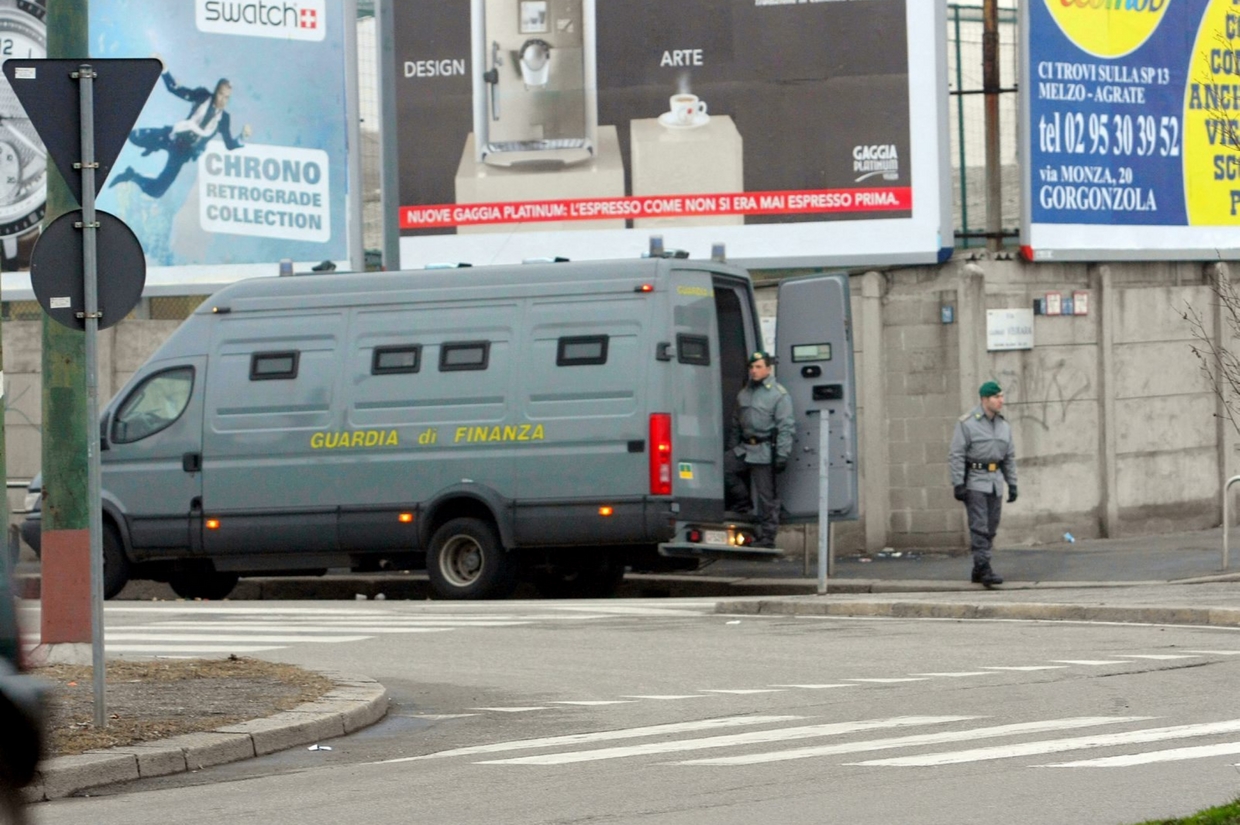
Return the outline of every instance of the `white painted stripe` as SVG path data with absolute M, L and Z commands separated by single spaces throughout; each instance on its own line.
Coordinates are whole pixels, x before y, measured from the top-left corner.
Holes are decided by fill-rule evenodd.
M 923 677 L 900 677 L 898 678 L 864 678 L 848 679 L 847 681 L 863 683 L 889 684 L 894 683 L 900 683 L 926 681 L 927 679 Z
M 168 642 L 175 643 L 198 642 L 242 642 L 283 644 L 312 641 L 318 643 L 337 643 L 362 641 L 372 637 L 362 635 L 354 636 L 310 636 L 266 635 L 183 634 L 161 633 L 122 633 L 116 634 L 105 632 L 105 644 L 115 641 L 128 642 Z
M 1182 654 L 1115 654 L 1122 658 L 1126 658 L 1147 660 L 1164 661 L 1199 658 L 1199 656 Z
M 713 610 L 695 609 L 681 609 L 658 607 L 620 606 L 613 607 L 593 606 L 584 607 L 562 606 L 553 609 L 569 612 L 574 612 L 578 611 L 605 615 L 614 617 L 619 616 L 641 616 L 674 617 L 688 618 L 706 614 L 713 614 Z
M 1232 650 L 1225 651 L 1221 650 L 1192 650 L 1187 652 L 1191 653 L 1208 655 L 1231 656 L 1240 655 L 1240 651 Z
M 706 693 L 741 695 L 761 694 L 779 692 L 783 691 L 773 688 L 764 688 L 762 689 L 702 689 L 701 692 Z
M 978 718 L 959 716 L 914 716 L 841 723 L 831 723 L 717 736 L 712 737 L 572 752 L 566 752 L 481 762 L 477 764 L 510 764 L 555 765 L 646 755 L 718 748 L 844 735 L 863 731 L 912 726 L 940 724 Z
M 1121 733 L 1036 742 L 911 757 L 906 757 L 868 762 L 857 764 L 893 766 L 932 766 L 1001 759 L 1081 749 L 1117 746 L 1161 741 L 1171 739 L 1232 733 L 1240 731 L 1240 719 L 1223 722 L 1188 725 L 1150 729 Z
M 934 677 L 959 678 L 972 677 L 986 675 L 997 675 L 992 671 L 965 671 L 963 672 L 934 672 L 913 674 L 911 675 L 922 677 Z
M 531 706 L 529 707 L 486 707 L 470 708 L 470 710 L 511 713 L 517 713 L 546 710 L 550 708 L 543 706 Z
M 1130 662 L 1119 660 L 1052 660 L 1058 663 L 1071 665 L 1092 666 L 1099 666 L 1123 664 L 1130 664 Z
M 409 718 L 413 718 L 422 719 L 430 721 L 438 721 L 477 716 L 479 714 L 465 713 L 463 714 L 411 714 Z
M 929 745 L 947 742 L 970 741 L 983 738 L 994 738 L 1144 720 L 1150 717 L 1077 717 L 1026 723 L 1020 723 L 933 734 L 924 734 L 831 745 L 807 747 L 769 753 L 678 762 L 683 765 L 747 765 L 868 751 Z
M 248 653 L 279 650 L 281 646 L 266 646 L 232 645 L 225 646 L 209 645 L 165 645 L 143 644 L 115 644 L 105 643 L 105 652 L 110 653 L 181 653 L 188 654 L 201 653 Z
M 632 703 L 631 700 L 583 700 L 569 701 L 553 701 L 548 704 L 555 705 L 593 706 L 603 706 Z
M 149 604 L 137 606 L 105 604 L 105 613 L 149 613 L 153 614 L 168 613 L 219 614 L 258 615 L 291 614 L 313 616 L 363 616 L 380 617 L 392 615 L 382 611 L 370 610 L 354 610 L 331 608 L 253 607 L 237 607 L 196 603 L 184 603 L 180 604 Z
M 527 626 L 534 622 L 515 620 L 462 621 L 453 619 L 417 620 L 407 620 L 401 619 L 379 621 L 373 618 L 341 620 L 329 618 L 326 622 L 323 618 L 309 619 L 284 619 L 225 621 L 219 621 L 205 618 L 197 621 L 168 621 L 152 622 L 141 626 L 177 627 L 209 625 L 213 627 L 327 627 L 348 629 L 361 626 L 368 627 L 372 626 L 399 629 L 411 629 L 449 627 L 474 627 Z
M 1038 767 L 1122 767 L 1163 762 L 1188 760 L 1240 753 L 1240 743 L 1232 743 L 1188 747 L 1088 760 L 1033 766 Z
M 451 756 L 478 754 L 592 743 L 698 731 L 711 730 L 797 720 L 801 718 L 796 716 L 739 716 L 708 719 L 694 722 L 674 723 L 626 729 L 513 741 L 460 748 L 417 757 L 407 757 L 381 761 L 370 764 L 386 764 Z
M 1035 666 L 985 666 L 982 668 L 986 670 L 1027 672 L 1060 669 L 1067 669 L 1067 665 L 1039 665 Z
M 690 699 L 705 698 L 702 694 L 689 694 L 687 695 L 626 695 L 621 698 L 630 699 L 640 699 L 666 701 Z
M 814 690 L 839 688 L 856 687 L 859 685 L 853 684 L 833 683 L 835 684 L 799 684 L 777 685 L 771 685 L 771 687 L 778 688 L 792 688 Z

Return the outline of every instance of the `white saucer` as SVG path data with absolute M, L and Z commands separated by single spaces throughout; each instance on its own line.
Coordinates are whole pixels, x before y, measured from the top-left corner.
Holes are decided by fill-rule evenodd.
M 691 122 L 687 123 L 682 123 L 673 119 L 673 112 L 665 112 L 658 117 L 658 123 L 666 128 L 684 130 L 698 128 L 709 123 L 710 117 L 707 113 L 697 113 Z

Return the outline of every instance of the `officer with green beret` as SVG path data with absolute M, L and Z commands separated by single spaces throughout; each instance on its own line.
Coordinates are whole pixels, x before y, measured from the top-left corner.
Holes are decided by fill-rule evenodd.
M 999 526 L 1004 481 L 1008 489 L 1007 503 L 1015 502 L 1017 498 L 1015 451 L 1011 428 L 1001 413 L 1004 403 L 1004 393 L 995 381 L 988 381 L 979 388 L 979 405 L 958 419 L 949 450 L 949 466 L 955 499 L 966 504 L 973 560 L 972 581 L 988 587 L 1004 583 L 991 567 L 992 542 Z
M 742 515 L 753 513 L 752 498 L 757 499 L 755 547 L 775 548 L 781 504 L 776 492 L 775 475 L 785 469 L 791 452 L 795 422 L 791 400 L 786 389 L 776 382 L 772 374 L 773 357 L 763 351 L 756 351 L 749 356 L 749 381 L 738 394 L 726 440 L 725 467 L 725 489 L 728 509 Z

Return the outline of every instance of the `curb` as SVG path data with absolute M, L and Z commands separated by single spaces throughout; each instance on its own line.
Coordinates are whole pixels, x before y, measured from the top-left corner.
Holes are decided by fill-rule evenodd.
M 232 725 L 209 732 L 192 733 L 165 739 L 43 760 L 35 779 L 23 790 L 27 803 L 63 798 L 91 788 L 145 778 L 175 774 L 246 759 L 305 744 L 342 736 L 378 722 L 388 711 L 388 689 L 373 679 L 324 672 L 336 685 L 320 699 L 268 717 Z
M 715 608 L 716 614 L 756 615 L 827 616 L 881 618 L 909 618 L 1029 620 L 1192 625 L 1227 627 L 1240 627 L 1240 609 L 1226 608 L 1154 607 L 1120 607 L 1038 603 L 1012 603 L 998 604 L 901 601 L 860 601 L 838 602 L 794 600 L 721 601 Z

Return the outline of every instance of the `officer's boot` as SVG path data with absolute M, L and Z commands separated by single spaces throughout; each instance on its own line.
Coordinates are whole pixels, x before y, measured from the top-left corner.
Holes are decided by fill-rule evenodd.
M 988 562 L 980 568 L 980 577 L 978 577 L 979 571 L 975 567 L 975 580 L 989 588 L 996 585 L 1001 585 L 1004 581 L 1002 577 L 995 573 Z
M 972 583 L 982 583 L 982 573 L 984 566 L 976 562 L 975 562 L 972 569 L 971 580 Z

